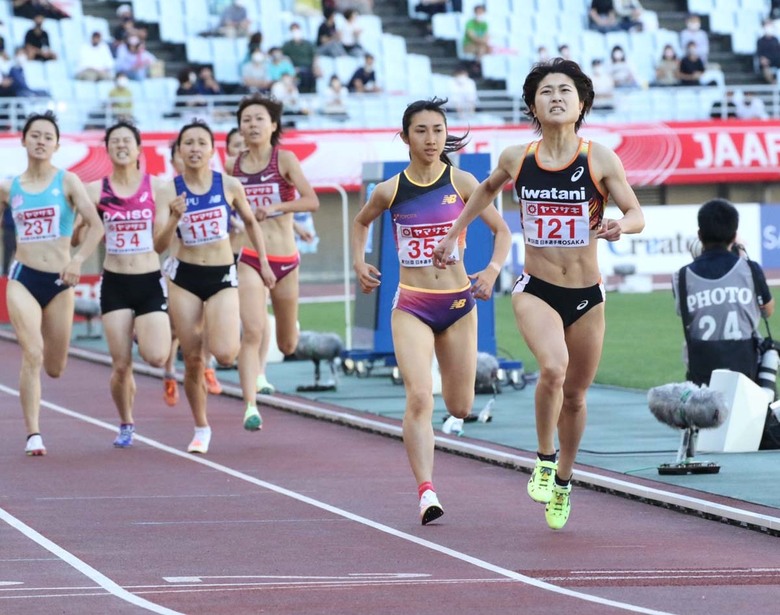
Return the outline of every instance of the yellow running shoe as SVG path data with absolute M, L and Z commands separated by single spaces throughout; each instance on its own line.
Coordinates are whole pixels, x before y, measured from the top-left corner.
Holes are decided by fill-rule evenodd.
M 530 497 L 535 501 L 542 503 L 546 503 L 551 500 L 555 474 L 557 470 L 557 462 L 543 461 L 537 458 L 535 467 L 528 483 L 527 490 Z
M 562 529 L 565 525 L 569 517 L 571 509 L 570 495 L 571 493 L 571 483 L 565 487 L 555 484 L 552 490 L 552 498 L 545 508 L 545 517 L 548 525 L 551 529 L 556 530 Z

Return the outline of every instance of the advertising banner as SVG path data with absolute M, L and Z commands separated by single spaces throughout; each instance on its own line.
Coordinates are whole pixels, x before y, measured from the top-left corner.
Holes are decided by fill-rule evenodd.
M 687 184 L 727 182 L 777 181 L 780 177 L 780 122 L 734 121 L 678 122 L 622 125 L 584 125 L 580 134 L 615 150 L 624 164 L 631 185 Z M 401 140 L 396 129 L 367 130 L 343 129 L 318 131 L 286 131 L 282 138 L 283 147 L 294 152 L 301 162 L 305 174 L 313 185 L 337 183 L 352 192 L 360 189 L 363 163 L 408 159 L 407 147 Z M 110 166 L 102 140 L 103 133 L 64 134 L 53 163 L 77 173 L 85 181 L 92 181 L 109 172 Z M 470 133 L 464 153 L 489 153 L 495 162 L 505 147 L 530 141 L 538 137 L 528 126 L 473 127 L 450 125 L 452 134 Z M 171 177 L 170 146 L 175 133 L 144 132 L 143 163 L 149 172 L 164 177 Z M 21 173 L 26 166 L 26 157 L 21 154 L 19 135 L 2 135 L 0 139 L 0 167 L 5 177 Z M 217 134 L 214 166 L 219 169 L 224 159 L 224 134 Z

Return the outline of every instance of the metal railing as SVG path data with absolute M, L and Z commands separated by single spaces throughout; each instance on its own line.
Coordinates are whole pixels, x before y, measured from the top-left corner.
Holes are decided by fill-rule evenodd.
M 619 91 L 615 94 L 613 110 L 592 112 L 590 122 L 622 123 L 682 120 L 710 120 L 714 103 L 721 102 L 722 118 L 727 116 L 727 93 L 731 90 L 749 92 L 762 99 L 770 119 L 780 119 L 780 87 L 769 85 L 750 85 L 737 88 L 711 86 L 651 88 Z M 300 105 L 305 112 L 285 113 L 282 123 L 304 129 L 365 128 L 379 128 L 399 125 L 405 107 L 411 101 L 436 95 L 444 96 L 448 93 L 431 91 L 412 94 L 393 92 L 374 94 L 349 94 L 345 113 L 337 114 L 324 113 L 317 94 L 300 95 Z M 160 99 L 137 98 L 132 101 L 132 116 L 142 130 L 176 130 L 189 119 L 198 117 L 211 123 L 214 129 L 228 129 L 235 125 L 235 110 L 243 95 L 193 96 Z M 29 112 L 50 109 L 57 112 L 62 132 L 80 132 L 86 129 L 102 129 L 113 124 L 123 111 L 114 111 L 110 101 L 82 100 L 59 100 L 43 97 L 31 98 L 0 98 L 0 131 L 20 131 Z M 526 122 L 525 105 L 519 94 L 501 90 L 479 91 L 479 99 L 474 113 L 458 114 L 452 100 L 448 109 L 452 122 L 476 125 L 520 124 Z

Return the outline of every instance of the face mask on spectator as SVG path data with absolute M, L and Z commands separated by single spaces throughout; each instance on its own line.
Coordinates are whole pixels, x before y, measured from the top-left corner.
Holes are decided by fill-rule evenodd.
M 258 64 L 263 62 L 265 55 L 261 52 L 254 52 L 251 57 L 252 62 Z
M 128 78 L 124 76 L 121 76 L 116 79 L 116 83 L 118 87 L 123 88 L 127 86 L 128 84 Z
M 190 83 L 196 83 L 197 79 L 197 75 L 194 72 L 190 72 L 188 78 Z
M 302 34 L 299 28 L 296 28 L 291 30 L 291 36 L 292 40 L 296 41 L 296 42 L 301 40 L 302 38 Z
M 765 26 L 764 26 L 763 30 L 764 34 L 768 36 L 772 36 L 774 34 L 774 30 L 773 26 L 769 25 Z

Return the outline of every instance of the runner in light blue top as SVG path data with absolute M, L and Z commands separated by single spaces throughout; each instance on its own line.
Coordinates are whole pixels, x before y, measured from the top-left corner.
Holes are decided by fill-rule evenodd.
M 64 370 L 71 333 L 74 309 L 74 286 L 79 282 L 82 264 L 96 248 L 103 234 L 102 225 L 95 209 L 89 201 L 84 186 L 75 174 L 58 169 L 50 161 L 59 146 L 59 131 L 54 114 L 49 113 L 29 115 L 22 132 L 22 140 L 27 156 L 27 169 L 18 177 L 0 183 L 0 211 L 10 206 L 17 234 L 16 259 L 11 268 L 7 290 L 7 302 L 10 319 L 23 352 L 19 389 L 28 437 L 25 452 L 33 457 L 46 454 L 39 428 L 39 418 L 41 391 L 41 366 L 50 377 L 59 377 Z M 76 211 L 82 215 L 86 229 L 80 248 L 71 257 L 71 238 Z

